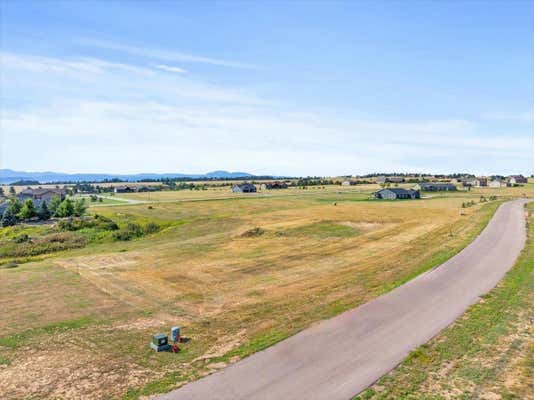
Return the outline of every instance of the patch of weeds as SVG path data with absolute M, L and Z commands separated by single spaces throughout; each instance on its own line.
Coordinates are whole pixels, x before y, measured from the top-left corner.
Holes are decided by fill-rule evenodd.
M 16 243 L 15 241 L 4 241 L 0 242 L 0 257 L 25 257 L 39 255 L 64 250 L 83 247 L 87 244 L 88 240 L 82 236 L 69 232 L 58 232 L 54 233 L 51 233 L 38 238 Z
M 9 347 L 7 348 L 15 349 L 26 344 L 30 340 L 40 335 L 45 334 L 51 335 L 70 330 L 80 329 L 90 324 L 95 322 L 95 319 L 91 317 L 84 317 L 82 318 L 59 322 L 47 325 L 42 327 L 29 329 L 22 332 L 1 337 L 0 338 L 0 346 Z
M 10 269 L 17 268 L 19 264 L 13 261 L 9 261 L 9 262 L 0 265 L 0 269 Z
M 372 398 L 373 396 L 377 394 L 376 390 L 372 389 L 374 388 L 370 388 L 366 390 L 365 390 L 362 394 L 353 398 L 353 400 L 368 400 Z
M 255 227 L 255 228 L 250 229 L 241 234 L 240 237 L 246 238 L 257 237 L 261 236 L 262 235 L 266 232 L 265 230 L 259 227 Z
M 319 222 L 310 224 L 285 230 L 277 233 L 282 236 L 305 236 L 317 238 L 329 238 L 334 237 L 339 238 L 356 236 L 360 234 L 359 230 L 349 226 L 330 221 L 321 221 Z

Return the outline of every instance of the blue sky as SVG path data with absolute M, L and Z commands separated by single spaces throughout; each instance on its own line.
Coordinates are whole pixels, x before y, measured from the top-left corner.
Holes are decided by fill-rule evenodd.
M 360 174 L 376 171 L 393 171 L 503 173 L 534 173 L 534 2 L 258 2 L 14 2 L 1 2 L 0 76 L 1 80 L 1 168 L 71 172 L 205 172 L 217 169 L 237 170 L 263 174 L 312 175 Z

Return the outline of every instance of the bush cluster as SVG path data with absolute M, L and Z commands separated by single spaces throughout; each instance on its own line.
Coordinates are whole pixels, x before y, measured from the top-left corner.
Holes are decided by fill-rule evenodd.
M 476 204 L 475 201 L 468 201 L 470 202 L 466 202 L 462 203 L 462 208 L 467 208 L 475 205 Z
M 63 231 L 75 231 L 87 228 L 95 228 L 103 230 L 118 230 L 119 228 L 115 222 L 109 218 L 97 214 L 92 218 L 70 218 L 66 220 L 62 220 L 58 222 L 58 228 Z
M 129 222 L 126 226 L 113 233 L 113 238 L 116 240 L 126 241 L 141 237 L 146 234 L 150 234 L 158 232 L 161 228 L 156 223 L 150 222 L 143 228 L 140 224 L 131 222 Z
M 0 257 L 24 257 L 37 255 L 57 251 L 84 247 L 87 243 L 87 239 L 80 235 L 69 232 L 62 232 L 49 234 L 37 239 L 28 238 L 21 242 L 17 242 L 16 239 L 8 243 L 3 243 L 0 247 Z

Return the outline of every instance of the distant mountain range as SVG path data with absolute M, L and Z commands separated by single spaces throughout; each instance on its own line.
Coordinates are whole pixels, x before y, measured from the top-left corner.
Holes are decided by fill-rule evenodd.
M 107 180 L 119 179 L 125 181 L 133 181 L 152 180 L 166 178 L 214 179 L 231 179 L 255 177 L 250 173 L 241 172 L 215 171 L 204 174 L 163 173 L 116 174 L 98 174 L 82 173 L 70 174 L 54 172 L 34 172 L 16 171 L 9 169 L 0 169 L 0 184 L 10 184 L 19 181 L 38 181 L 39 183 L 68 182 L 99 182 Z

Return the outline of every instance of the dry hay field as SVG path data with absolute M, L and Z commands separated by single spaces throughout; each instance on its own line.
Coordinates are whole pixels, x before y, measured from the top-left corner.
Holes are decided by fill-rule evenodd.
M 160 223 L 166 227 L 156 234 L 134 240 L 96 244 L 44 256 L 39 260 L 0 271 L 0 399 L 80 399 L 137 398 L 168 390 L 211 372 L 276 342 L 318 321 L 368 301 L 449 258 L 472 240 L 485 225 L 498 205 L 499 201 L 478 203 L 459 212 L 462 202 L 478 198 L 470 194 L 458 194 L 414 201 L 371 201 L 365 191 L 337 189 L 289 191 L 275 196 L 238 196 L 234 198 L 198 201 L 176 198 L 159 203 L 119 205 L 91 209 L 110 218 L 124 217 Z M 160 331 L 168 332 L 172 325 L 180 325 L 190 341 L 183 344 L 180 354 L 154 353 L 148 346 L 151 335 Z

